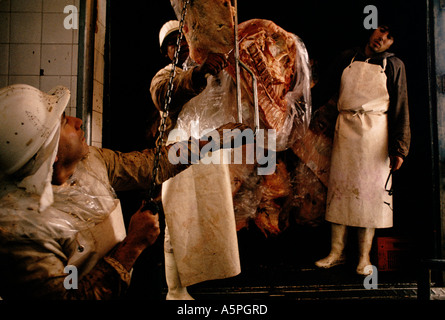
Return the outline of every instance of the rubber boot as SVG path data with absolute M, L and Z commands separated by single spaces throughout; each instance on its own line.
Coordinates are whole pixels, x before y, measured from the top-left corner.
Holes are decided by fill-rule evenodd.
M 181 284 L 173 251 L 169 252 L 164 251 L 165 261 L 165 270 L 166 280 L 168 288 L 168 292 L 166 296 L 166 300 L 195 300 L 188 294 L 187 287 L 183 287 Z
M 331 228 L 331 250 L 328 256 L 322 259 L 315 262 L 315 265 L 320 268 L 330 268 L 345 263 L 346 261 L 344 253 L 344 249 L 346 242 L 347 228 L 345 225 L 341 225 L 332 223 Z
M 372 247 L 373 239 L 375 232 L 375 228 L 358 228 L 358 236 L 359 258 L 359 262 L 356 270 L 357 274 L 366 276 L 372 274 L 372 268 L 366 268 L 368 265 L 371 266 L 370 256 L 370 252 Z

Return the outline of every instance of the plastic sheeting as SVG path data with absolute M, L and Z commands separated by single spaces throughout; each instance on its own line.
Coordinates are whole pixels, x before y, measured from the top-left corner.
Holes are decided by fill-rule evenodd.
M 236 119 L 237 112 L 235 87 L 232 78 L 224 71 L 215 76 L 208 77 L 206 89 L 200 94 L 193 99 L 193 103 L 187 103 L 179 113 L 177 122 L 176 129 L 182 130 L 186 133 L 185 137 L 191 136 L 198 139 L 207 133 L 229 122 L 237 122 Z M 194 64 L 189 59 L 187 68 Z
M 191 136 L 198 138 L 208 131 L 216 128 L 228 122 L 237 122 L 237 111 L 235 83 L 229 75 L 231 73 L 229 68 L 229 73 L 224 71 L 216 76 L 208 78 L 206 90 L 194 98 L 195 102 L 185 106 L 179 114 L 176 129 L 182 130 L 186 133 L 184 137 Z M 286 118 L 283 126 L 276 131 L 276 151 L 281 151 L 287 149 L 304 136 L 309 125 L 311 114 L 310 81 L 311 77 L 307 52 L 303 42 L 297 36 L 293 35 L 296 49 L 294 53 L 295 71 L 292 81 L 294 84 L 291 90 L 287 91 L 284 97 L 287 105 Z M 246 84 L 242 94 L 242 107 L 243 123 L 254 129 L 254 109 L 252 93 L 247 91 L 250 85 Z M 189 68 L 196 65 L 190 58 L 184 68 Z M 261 120 L 260 129 L 271 129 Z
M 301 39 L 297 36 L 281 29 L 270 21 L 254 19 L 243 24 L 256 23 L 262 26 L 274 26 L 271 32 L 259 32 L 262 41 L 268 42 L 268 46 L 257 46 L 258 50 L 263 50 L 261 59 L 250 59 L 245 55 L 240 57 L 258 77 L 259 86 L 265 90 L 259 90 L 263 95 L 259 100 L 259 108 L 263 107 L 261 102 L 271 98 L 267 89 L 268 84 L 263 82 L 264 78 L 261 67 L 265 65 L 275 69 L 288 68 L 288 62 L 292 62 L 291 71 L 279 90 L 279 85 L 271 88 L 280 94 L 279 99 L 284 123 L 276 131 L 276 143 L 270 151 L 279 153 L 291 147 L 306 135 L 311 117 L 311 98 L 310 94 L 311 74 L 307 51 Z M 298 189 L 293 183 L 297 180 L 304 185 L 305 174 L 300 170 L 289 172 L 284 163 L 279 164 L 279 170 L 272 171 L 270 177 L 259 175 L 256 169 L 259 164 L 235 164 L 233 162 L 229 165 L 237 230 L 248 226 L 249 221 L 253 220 L 265 235 L 279 233 L 287 227 L 288 222 L 281 216 L 283 210 L 289 210 L 296 206 L 303 206 L 307 204 L 301 192 L 296 199 L 291 188 Z M 228 122 L 237 122 L 238 112 L 236 101 L 236 89 L 233 65 L 214 76 L 207 78 L 207 88 L 190 103 L 184 106 L 179 115 L 176 127 L 183 134 L 181 138 L 170 136 L 169 143 L 192 136 L 197 138 Z M 244 70 L 242 80 L 242 96 L 241 103 L 243 123 L 254 129 L 254 105 L 250 77 Z M 269 113 L 263 109 L 260 113 L 260 129 L 271 129 L 267 119 Z M 250 38 L 240 33 L 241 45 L 245 41 L 255 42 L 256 32 L 252 33 Z M 184 66 L 185 70 L 197 64 L 190 58 Z M 273 32 L 280 33 L 281 40 L 274 43 Z M 268 153 L 270 144 L 267 139 L 263 146 Z M 271 83 L 280 83 L 280 74 L 275 72 L 277 78 Z M 284 38 L 287 46 L 282 48 Z M 269 74 L 274 74 L 272 69 Z M 323 200 L 316 203 L 322 204 Z M 302 192 L 308 191 L 303 188 Z
M 45 239 L 50 235 L 62 238 L 74 236 L 78 232 L 89 228 L 105 220 L 114 209 L 118 206 L 119 202 L 111 186 L 95 175 L 92 168 L 87 168 L 82 161 L 73 175 L 67 183 L 61 186 L 52 186 L 54 198 L 52 205 L 44 210 L 40 210 L 40 195 L 26 190 L 17 186 L 18 182 L 10 179 L 2 181 L 0 192 L 0 226 L 5 237 L 16 237 L 31 240 Z

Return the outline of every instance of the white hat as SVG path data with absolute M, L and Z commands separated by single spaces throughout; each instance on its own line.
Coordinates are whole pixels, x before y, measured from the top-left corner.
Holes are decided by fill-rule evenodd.
M 162 48 L 163 43 L 166 37 L 172 33 L 179 30 L 179 21 L 177 20 L 172 20 L 167 22 L 162 26 L 162 27 L 159 33 L 159 39 L 160 47 Z
M 23 84 L 16 84 L 0 89 L 0 172 L 8 175 L 12 174 L 22 167 L 34 156 L 50 137 L 53 133 L 57 125 L 60 124 L 61 117 L 70 98 L 70 92 L 67 88 L 60 86 L 53 88 L 49 93 L 45 93 L 31 86 Z

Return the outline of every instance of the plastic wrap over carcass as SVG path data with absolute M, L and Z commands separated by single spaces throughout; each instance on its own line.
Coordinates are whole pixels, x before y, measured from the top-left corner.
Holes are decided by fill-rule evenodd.
M 294 142 L 303 137 L 308 127 L 311 116 L 311 100 L 310 96 L 311 72 L 307 51 L 303 42 L 299 37 L 283 29 L 270 20 L 260 19 L 252 19 L 239 24 L 238 29 L 239 49 L 239 58 L 256 76 L 258 83 L 258 100 L 260 112 L 260 129 L 276 129 L 276 150 L 281 151 L 290 147 Z M 230 0 L 195 0 L 189 2 L 185 18 L 183 31 L 189 45 L 191 59 L 200 64 L 205 60 L 209 52 L 229 54 L 231 65 L 226 69 L 232 77 L 236 79 L 233 55 L 235 50 L 234 29 L 234 10 Z M 243 113 L 247 110 L 253 114 L 254 106 L 252 80 L 250 74 L 241 67 L 241 85 L 243 89 Z M 170 0 L 177 18 L 180 19 L 185 0 Z M 247 120 L 243 114 L 243 122 L 247 124 L 253 129 L 255 126 L 254 119 L 247 114 Z
M 250 220 L 255 218 L 257 214 L 257 209 L 262 197 L 262 190 L 258 187 L 262 184 L 263 176 L 258 175 L 254 165 L 242 164 L 233 164 L 229 166 L 232 186 L 233 202 L 234 206 L 237 231 L 247 227 Z
M 305 135 L 310 124 L 312 104 L 311 99 L 311 72 L 307 50 L 302 40 L 294 34 L 297 48 L 296 68 L 295 77 L 295 84 L 292 90 L 285 95 L 285 98 L 289 105 L 289 115 L 288 120 L 282 130 L 283 134 L 277 134 L 277 144 L 286 148 L 290 147 L 298 140 L 302 139 Z M 286 131 L 289 132 L 286 139 Z
M 184 105 L 178 116 L 176 128 L 184 135 L 180 140 L 184 140 L 191 136 L 198 139 L 208 132 L 224 124 L 231 122 L 237 122 L 236 119 L 237 112 L 235 87 L 232 79 L 224 70 L 215 76 L 209 76 L 207 79 L 207 87 L 197 96 Z M 178 140 L 179 136 L 174 139 Z

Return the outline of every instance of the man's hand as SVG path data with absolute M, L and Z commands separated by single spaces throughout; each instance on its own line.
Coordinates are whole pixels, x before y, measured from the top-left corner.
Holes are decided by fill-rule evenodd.
M 220 53 L 209 53 L 206 59 L 202 64 L 197 67 L 193 68 L 193 82 L 200 86 L 205 86 L 207 75 L 216 75 L 222 70 L 227 67 L 227 60 L 225 55 Z
M 144 204 L 142 204 L 138 211 L 132 216 L 129 225 L 127 237 L 117 246 L 116 250 L 111 256 L 118 261 L 129 271 L 133 266 L 140 254 L 149 246 L 155 242 L 160 233 L 159 222 L 159 218 L 158 214 L 154 215 L 148 210 L 142 211 Z
M 177 142 L 171 145 L 167 146 L 170 161 L 175 164 L 179 163 L 184 164 L 197 164 L 200 159 L 209 151 L 216 151 L 223 148 L 226 149 L 240 147 L 246 145 L 253 145 L 256 139 L 253 131 L 247 125 L 240 123 L 227 123 L 211 131 L 199 139 L 192 137 L 189 138 L 189 140 Z M 205 151 L 201 150 L 205 147 Z M 250 130 L 246 132 L 245 130 Z
M 144 202 L 137 212 L 131 217 L 128 230 L 128 234 L 127 238 L 131 238 L 131 241 L 136 244 L 147 247 L 151 245 L 155 242 L 157 238 L 160 233 L 159 224 L 159 214 L 154 215 L 151 211 L 148 210 L 142 211 L 144 204 Z

